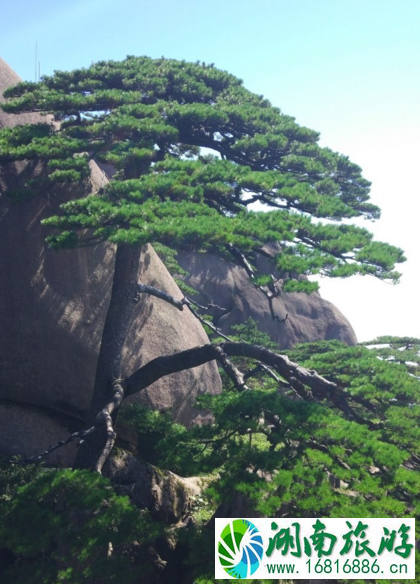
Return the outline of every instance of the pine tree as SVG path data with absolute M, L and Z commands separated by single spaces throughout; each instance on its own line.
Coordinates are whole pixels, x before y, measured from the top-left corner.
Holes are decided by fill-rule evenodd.
M 111 164 L 116 171 L 109 184 L 94 195 L 62 204 L 59 214 L 43 221 L 52 230 L 47 243 L 56 248 L 91 245 L 107 240 L 116 244 L 116 259 L 111 300 L 103 331 L 90 416 L 76 466 L 100 471 L 115 440 L 114 421 L 124 399 L 147 386 L 161 376 L 217 359 L 238 386 L 245 387 L 244 378 L 228 359 L 238 354 L 265 362 L 292 383 L 313 388 L 325 397 L 332 395 L 333 385 L 266 349 L 236 341 L 201 347 L 170 357 L 161 357 L 121 380 L 123 348 L 138 293 L 156 294 L 180 308 L 192 306 L 187 299 L 174 299 L 137 281 L 142 245 L 155 242 L 173 248 L 216 253 L 240 264 L 259 287 L 271 283 L 252 268 L 254 254 L 264 254 L 263 244 L 278 241 L 282 251 L 270 260 L 285 273 L 284 291 L 312 291 L 318 286 L 301 277 L 319 273 L 334 277 L 367 274 L 395 282 L 399 276 L 393 266 L 404 259 L 401 249 L 374 240 L 368 230 L 339 221 L 356 217 L 378 219 L 380 210 L 369 202 L 369 182 L 362 177 L 361 169 L 346 157 L 318 145 L 319 134 L 301 126 L 263 98 L 246 90 L 239 79 L 210 65 L 171 60 L 129 57 L 122 62 L 102 62 L 71 72 L 59 72 L 36 83 L 22 83 L 4 93 L 10 101 L 2 107 L 8 112 L 39 112 L 53 115 L 54 121 L 4 130 L 0 133 L 0 162 L 34 159 L 45 162 L 45 174 L 14 194 L 22 199 L 64 182 L 79 181 L 88 176 L 90 159 Z M 338 391 L 333 401 L 341 401 L 344 412 L 347 397 Z M 269 212 L 254 211 L 251 204 L 258 202 Z
M 162 545 L 167 525 L 130 504 L 127 498 L 118 496 L 103 477 L 87 471 L 54 470 L 0 464 L 0 572 L 4 582 L 113 582 L 123 575 L 125 582 L 192 582 L 209 584 L 214 582 L 214 539 L 211 517 L 232 517 L 233 503 L 240 501 L 250 513 L 273 517 L 418 517 L 420 509 L 420 432 L 418 425 L 420 410 L 420 380 L 412 373 L 418 368 L 420 339 L 383 337 L 365 346 L 347 347 L 337 341 L 302 344 L 289 351 L 289 357 L 297 360 L 306 368 L 315 368 L 344 392 L 354 415 L 351 420 L 341 403 L 298 392 L 298 385 L 274 378 L 274 371 L 260 366 L 249 372 L 246 380 L 251 391 L 241 391 L 229 381 L 222 395 L 201 397 L 202 404 L 213 412 L 214 424 L 187 428 L 173 423 L 170 416 L 132 404 L 122 407 L 122 419 L 136 428 L 139 438 L 139 459 L 184 476 L 206 475 L 208 487 L 191 509 L 193 520 L 187 529 L 170 526 L 170 551 Z M 270 347 L 272 342 L 251 321 L 237 328 L 240 339 Z M 144 553 L 151 548 L 161 553 L 163 561 L 157 566 L 151 553 Z M 241 366 L 242 357 L 237 357 L 234 365 Z M 256 580 L 257 584 L 270 581 Z

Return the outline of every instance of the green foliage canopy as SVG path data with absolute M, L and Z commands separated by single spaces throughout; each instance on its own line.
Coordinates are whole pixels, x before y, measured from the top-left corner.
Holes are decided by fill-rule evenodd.
M 402 250 L 373 240 L 368 230 L 339 222 L 343 219 L 380 217 L 378 208 L 369 203 L 369 183 L 362 177 L 360 168 L 341 155 L 319 146 L 317 133 L 300 126 L 266 100 L 246 90 L 240 80 L 209 65 L 170 60 L 128 57 L 124 62 L 100 62 L 88 68 L 43 78 L 39 83 L 23 83 L 7 91 L 6 111 L 52 114 L 55 121 L 5 129 L 0 132 L 0 161 L 43 160 L 44 174 L 27 183 L 27 194 L 49 193 L 60 183 L 88 180 L 90 160 L 111 164 L 116 170 L 112 180 L 92 196 L 66 202 L 44 223 L 53 230 L 48 243 L 56 248 L 94 244 L 107 239 L 118 244 L 158 243 L 165 247 L 226 254 L 232 245 L 246 258 L 272 240 L 282 243 L 276 266 L 293 277 L 284 289 L 299 289 L 298 275 L 316 273 L 344 277 L 359 273 L 397 281 L 394 265 L 404 260 Z M 284 379 L 277 383 L 262 370 L 246 381 L 255 390 L 240 392 L 233 388 L 219 396 L 202 398 L 201 405 L 213 411 L 215 424 L 189 430 L 140 411 L 138 427 L 152 462 L 182 474 L 211 473 L 218 477 L 208 492 L 215 505 L 238 491 L 249 498 L 262 514 L 278 513 L 291 516 L 399 516 L 419 514 L 418 379 L 406 369 L 415 351 L 405 360 L 397 342 L 388 338 L 389 347 L 378 352 L 362 347 L 346 348 L 338 344 L 298 346 L 290 357 L 336 382 L 350 394 L 354 410 L 366 423 L 349 420 L 328 400 L 300 400 Z M 68 505 L 82 505 L 91 486 L 95 491 L 85 511 L 93 526 L 80 535 L 86 544 L 86 556 L 69 540 L 58 558 L 71 568 L 66 552 L 82 558 L 87 579 L 96 560 L 95 537 L 109 538 L 108 525 L 118 525 L 119 545 L 136 537 L 131 517 L 138 516 L 124 501 L 115 499 L 101 479 L 72 473 L 49 478 L 39 477 L 9 497 L 6 521 L 22 525 L 34 499 L 40 502 L 40 525 L 48 525 L 48 531 L 34 543 L 13 530 L 11 543 L 6 541 L 7 524 L 0 524 L 1 545 L 10 545 L 23 559 L 38 555 L 42 575 L 42 554 L 56 560 L 52 531 L 65 528 L 54 512 L 55 498 L 65 491 Z M 237 332 L 252 342 L 265 344 L 258 332 L 247 325 Z M 45 578 L 73 581 L 73 574 L 55 572 Z M 272 211 L 260 213 L 249 208 L 256 201 Z M 137 412 L 122 414 L 134 424 Z M 100 556 L 98 573 L 108 565 Z M 341 488 L 331 483 L 331 475 L 340 481 Z M 143 533 L 152 533 L 150 526 L 142 525 Z
M 120 581 L 134 584 L 153 570 L 142 555 L 138 553 L 140 547 L 148 544 L 164 533 L 163 527 L 153 522 L 147 511 L 141 511 L 132 505 L 127 497 L 117 495 L 108 480 L 90 471 L 52 470 L 12 467 L 7 464 L 0 464 L 0 481 L 6 488 L 4 493 L 0 490 L 0 571 L 1 581 L 6 584 L 49 584 L 60 582 L 71 584 L 102 584 Z M 9 562 L 5 562 L 1 553 L 8 550 L 11 555 Z M 22 484 L 23 474 L 26 479 Z
M 365 346 L 347 347 L 336 340 L 298 345 L 288 355 L 308 369 L 314 369 L 347 392 L 354 411 L 367 423 L 349 419 L 328 400 L 301 400 L 284 381 L 277 382 L 258 366 L 247 380 L 250 390 L 241 392 L 226 382 L 226 389 L 221 395 L 200 397 L 200 404 L 210 409 L 215 419 L 215 424 L 187 429 L 171 422 L 170 416 L 142 410 L 131 404 L 121 411 L 125 421 L 135 425 L 139 433 L 140 456 L 183 475 L 207 474 L 214 477 L 207 491 L 208 500 L 215 506 L 226 505 L 236 497 L 242 497 L 249 508 L 269 517 L 418 517 L 420 510 L 420 434 L 418 423 L 420 412 L 420 378 L 413 374 L 414 364 L 420 362 L 420 339 L 382 337 Z M 240 338 L 270 347 L 271 341 L 251 322 L 238 326 Z M 244 367 L 243 360 L 239 359 L 236 366 Z M 201 569 L 200 574 L 210 576 Z
M 210 478 L 209 487 L 194 510 L 195 528 L 179 532 L 180 544 L 189 551 L 188 565 L 197 581 L 213 582 L 212 532 L 204 526 L 219 504 L 227 505 L 235 497 L 243 497 L 249 506 L 266 516 L 307 517 L 417 517 L 420 511 L 420 438 L 418 424 L 420 409 L 420 380 L 413 373 L 413 363 L 420 361 L 420 340 L 383 337 L 366 346 L 346 347 L 337 341 L 303 344 L 290 351 L 290 356 L 309 368 L 313 367 L 357 400 L 351 402 L 356 412 L 373 426 L 348 419 L 327 400 L 303 400 L 298 398 L 284 380 L 276 381 L 264 370 L 255 371 L 247 380 L 250 390 L 241 392 L 227 383 L 223 395 L 201 397 L 201 405 L 209 408 L 216 419 L 212 425 L 188 428 L 173 423 L 169 414 L 152 411 L 130 404 L 121 409 L 121 419 L 136 428 L 139 436 L 139 458 L 182 475 L 205 475 Z M 15 560 L 4 573 L 13 582 L 24 582 L 32 574 L 46 584 L 54 582 L 110 582 L 124 574 L 127 582 L 143 577 L 150 564 L 150 558 L 139 555 L 133 540 L 153 546 L 162 529 L 122 497 L 118 497 L 105 479 L 87 471 L 58 471 L 6 466 L 0 469 L 0 547 L 13 552 Z M 272 342 L 249 321 L 236 330 L 242 339 L 270 347 Z M 110 541 L 114 549 L 110 557 L 105 554 Z
M 381 349 L 368 349 L 362 346 L 347 347 L 336 341 L 298 345 L 289 355 L 308 368 L 314 368 L 326 378 L 336 383 L 353 397 L 352 407 L 367 423 L 349 420 L 327 400 L 303 400 L 296 397 L 286 383 L 277 383 L 262 370 L 246 381 L 254 390 L 239 392 L 232 387 L 218 396 L 203 396 L 200 400 L 201 405 L 210 408 L 216 419 L 215 425 L 185 429 L 170 422 L 154 413 L 138 415 L 137 425 L 142 434 L 152 436 L 155 443 L 148 445 L 144 453 L 155 453 L 153 462 L 169 467 L 182 474 L 218 471 L 221 477 L 216 491 L 220 493 L 220 500 L 240 484 L 264 514 L 277 513 L 281 505 L 288 516 L 311 516 L 310 514 L 330 516 L 378 516 L 382 513 L 392 516 L 395 512 L 408 513 L 418 508 L 416 487 L 419 483 L 420 447 L 420 432 L 417 421 L 420 414 L 420 380 L 410 373 L 410 366 L 380 358 Z M 339 479 L 347 486 L 340 491 L 332 487 L 328 480 L 328 472 Z M 135 406 L 128 406 L 123 415 L 128 422 L 136 419 Z M 179 445 L 176 450 L 169 446 L 175 442 Z
M 239 79 L 210 65 L 165 59 L 128 57 L 122 62 L 99 62 L 88 68 L 46 76 L 38 83 L 22 83 L 6 91 L 9 101 L 2 107 L 8 112 L 39 112 L 53 115 L 55 121 L 6 129 L 0 133 L 0 161 L 42 159 L 46 165 L 46 175 L 27 184 L 29 196 L 57 183 L 87 179 L 91 159 L 111 165 L 117 170 L 110 183 L 93 196 L 65 203 L 58 214 L 43 222 L 55 230 L 48 240 L 52 247 L 69 247 L 94 243 L 107 239 L 116 243 L 144 244 L 151 242 L 189 250 L 226 253 L 226 246 L 232 245 L 246 255 L 269 241 L 281 241 L 283 250 L 277 259 L 277 267 L 292 275 L 319 273 L 343 277 L 357 273 L 370 274 L 393 281 L 399 279 L 393 265 L 404 260 L 401 249 L 374 241 L 366 229 L 336 223 L 343 219 L 358 217 L 377 219 L 380 210 L 369 202 L 369 182 L 362 177 L 361 169 L 346 157 L 318 145 L 319 134 L 295 123 L 293 118 L 283 114 L 267 100 L 246 90 Z M 249 206 L 257 201 L 272 212 L 252 211 Z M 286 285 L 296 289 L 296 280 Z M 329 221 L 316 222 L 312 218 Z

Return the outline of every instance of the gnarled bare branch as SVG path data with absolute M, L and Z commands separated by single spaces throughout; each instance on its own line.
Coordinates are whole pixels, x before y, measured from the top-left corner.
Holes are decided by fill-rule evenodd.
M 327 400 L 344 413 L 347 418 L 368 426 L 371 429 L 379 429 L 382 425 L 365 419 L 354 410 L 348 402 L 353 398 L 334 383 L 319 375 L 316 371 L 307 369 L 291 361 L 287 356 L 279 354 L 259 346 L 246 343 L 229 341 L 218 345 L 205 345 L 197 347 L 171 355 L 158 357 L 136 371 L 125 380 L 127 396 L 132 395 L 144 389 L 157 380 L 169 374 L 198 366 L 213 360 L 218 360 L 222 364 L 220 348 L 227 357 L 241 357 L 255 360 L 275 370 L 291 387 L 302 399 Z
M 198 312 L 193 308 L 191 304 L 193 303 L 189 298 L 185 297 L 184 302 L 187 306 L 191 312 L 201 323 L 202 324 L 207 326 L 214 332 L 219 336 L 225 339 L 226 340 L 231 341 L 231 339 L 227 336 L 222 333 L 217 327 L 210 322 L 206 320 L 198 314 Z
M 178 310 L 182 311 L 185 304 L 185 299 L 179 300 L 160 289 L 151 286 L 138 283 L 137 288 L 137 294 L 148 294 L 152 296 L 156 297 L 165 301 L 176 307 Z M 134 300 L 138 300 L 137 296 Z
M 76 432 L 72 434 L 66 439 L 58 442 L 51 446 L 45 451 L 41 454 L 31 457 L 23 459 L 11 459 L 9 463 L 15 464 L 19 464 L 23 465 L 35 463 L 40 461 L 47 456 L 56 450 L 68 444 L 77 439 L 83 439 L 94 431 L 95 427 L 94 425 L 88 429 Z

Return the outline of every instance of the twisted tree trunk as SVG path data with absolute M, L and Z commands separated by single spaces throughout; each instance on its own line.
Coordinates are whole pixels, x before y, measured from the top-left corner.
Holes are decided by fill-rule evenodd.
M 80 445 L 79 450 L 75 463 L 75 468 L 84 468 L 100 472 L 103 465 L 115 441 L 115 434 L 113 427 L 119 407 L 124 399 L 124 388 L 121 377 L 122 355 L 126 339 L 136 304 L 136 297 L 141 251 L 139 247 L 122 244 L 117 247 L 113 281 L 110 303 L 105 321 L 97 365 L 93 397 L 89 415 L 87 422 L 89 427 L 96 427 Z

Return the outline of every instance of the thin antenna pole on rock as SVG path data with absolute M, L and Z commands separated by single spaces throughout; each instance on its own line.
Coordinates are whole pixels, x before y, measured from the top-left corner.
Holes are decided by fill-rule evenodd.
M 35 82 L 37 82 L 37 65 L 38 61 L 37 56 L 37 42 L 36 40 L 35 49 Z

